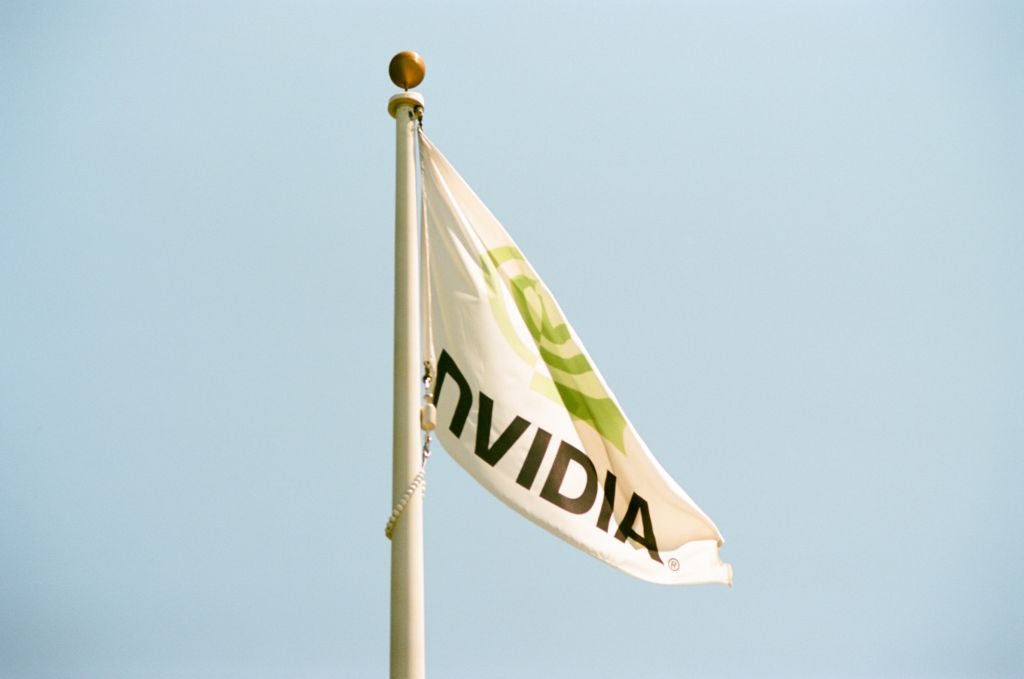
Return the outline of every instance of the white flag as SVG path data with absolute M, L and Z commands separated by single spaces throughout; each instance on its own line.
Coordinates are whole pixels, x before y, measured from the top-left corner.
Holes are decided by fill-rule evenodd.
M 447 452 L 488 490 L 518 512 L 582 550 L 630 574 L 649 581 L 668 584 L 731 583 L 732 568 L 720 560 L 718 550 L 724 541 L 715 526 L 659 464 L 630 424 L 552 296 L 505 230 L 438 150 L 420 133 L 427 229 L 430 321 L 427 348 L 435 369 L 434 396 L 438 416 L 437 435 Z

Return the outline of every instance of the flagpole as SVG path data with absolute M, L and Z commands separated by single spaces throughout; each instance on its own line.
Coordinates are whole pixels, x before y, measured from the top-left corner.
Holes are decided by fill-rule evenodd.
M 393 502 L 397 505 L 419 471 L 422 462 L 419 419 L 420 385 L 419 379 L 420 321 L 416 180 L 416 130 L 423 111 L 423 97 L 407 89 L 421 83 L 425 70 L 422 58 L 414 52 L 401 52 L 392 59 L 389 69 L 392 81 L 405 91 L 390 97 L 387 109 L 396 122 L 395 265 L 393 419 Z M 413 492 L 393 528 L 391 560 L 390 647 L 390 679 L 423 679 L 425 675 L 425 637 L 422 502 L 422 492 Z

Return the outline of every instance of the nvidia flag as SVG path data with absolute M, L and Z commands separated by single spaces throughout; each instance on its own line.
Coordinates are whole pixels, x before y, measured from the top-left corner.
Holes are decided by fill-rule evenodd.
M 429 321 L 424 356 L 432 356 L 438 439 L 457 462 L 499 499 L 529 519 L 582 550 L 638 578 L 665 584 L 731 583 L 731 567 L 720 560 L 718 549 L 724 541 L 713 523 L 661 467 L 630 424 L 553 297 L 503 227 L 421 131 L 420 140 L 425 208 Z

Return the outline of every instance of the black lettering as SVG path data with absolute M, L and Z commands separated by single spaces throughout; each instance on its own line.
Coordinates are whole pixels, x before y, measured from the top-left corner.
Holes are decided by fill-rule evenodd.
M 617 480 L 614 474 L 607 470 L 604 488 L 604 494 L 602 506 L 596 526 L 602 531 L 607 532 L 612 512 Z
M 648 506 L 646 500 L 634 492 L 625 514 L 619 525 L 615 537 L 622 542 L 631 539 L 646 547 L 652 559 L 662 564 L 662 560 L 658 553 L 658 549 Z M 644 534 L 637 534 L 633 528 L 638 512 L 641 517 Z
M 520 417 L 516 416 L 506 429 L 499 436 L 492 446 L 489 441 L 493 408 L 493 400 L 481 391 L 476 437 L 475 454 L 492 466 L 497 463 L 530 425 L 528 421 Z
M 533 441 L 516 480 L 518 484 L 527 489 L 531 488 L 536 476 L 551 438 L 551 434 L 542 429 L 538 428 Z
M 452 433 L 457 437 L 461 435 L 472 404 L 472 394 L 467 381 L 451 357 L 446 351 L 442 350 L 438 362 L 436 384 L 433 395 L 433 403 L 437 406 L 440 402 L 441 391 L 446 377 L 450 375 L 457 385 L 459 389 L 458 401 L 449 428 Z
M 561 508 L 575 514 L 585 514 L 593 505 L 597 492 L 597 475 L 592 461 L 581 451 L 566 442 L 561 442 L 549 474 L 541 491 L 541 497 Z M 582 467 L 587 477 L 585 487 L 578 498 L 570 498 L 561 494 L 560 489 L 570 462 L 574 462 Z

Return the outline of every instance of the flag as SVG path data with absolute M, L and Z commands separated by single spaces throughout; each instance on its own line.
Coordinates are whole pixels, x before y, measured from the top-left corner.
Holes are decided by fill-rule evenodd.
M 732 569 L 718 557 L 723 538 L 712 522 L 657 462 L 630 423 L 552 295 L 500 223 L 421 130 L 420 135 L 425 229 L 426 315 L 429 319 L 423 356 L 430 356 L 434 367 L 433 398 L 437 413 L 437 437 L 450 455 L 481 484 L 513 509 L 576 547 L 636 577 L 664 584 L 731 583 Z

